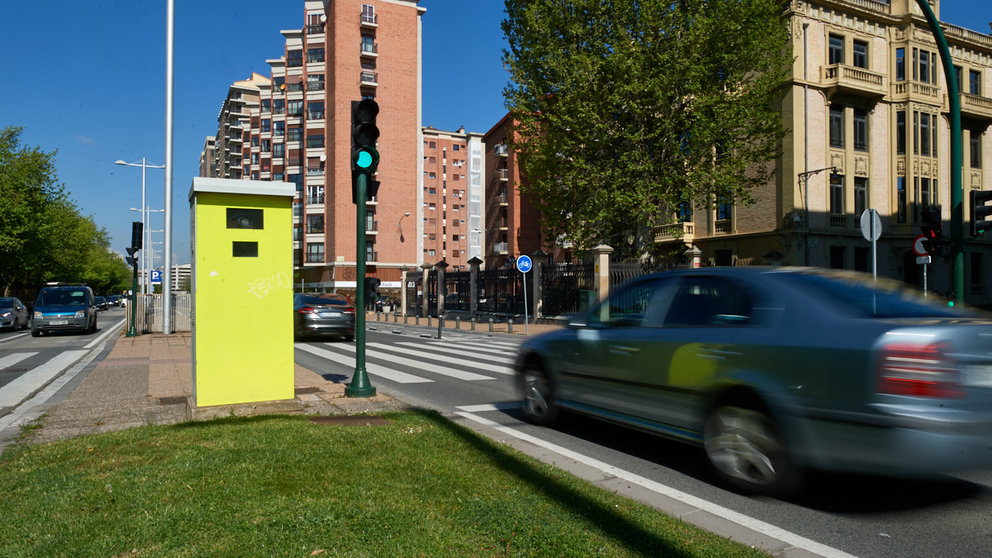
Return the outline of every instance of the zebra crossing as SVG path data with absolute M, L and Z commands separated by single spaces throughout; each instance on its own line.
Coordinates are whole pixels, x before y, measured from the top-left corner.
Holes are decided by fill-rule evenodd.
M 371 376 L 402 384 L 429 383 L 441 378 L 472 382 L 505 380 L 507 376 L 513 375 L 512 363 L 517 346 L 516 342 L 476 338 L 459 338 L 448 340 L 432 340 L 402 341 L 393 343 L 371 342 L 366 343 L 366 372 Z M 349 368 L 354 367 L 356 347 L 352 344 L 333 343 L 297 343 L 296 349 Z
M 10 372 L 15 366 L 26 369 L 15 378 L 0 387 L 0 408 L 10 408 L 15 407 L 39 390 L 50 383 L 66 369 L 77 362 L 90 351 L 84 350 L 63 350 L 54 356 L 38 363 L 36 357 L 39 353 L 35 351 L 16 352 L 8 354 L 0 358 L 0 372 Z

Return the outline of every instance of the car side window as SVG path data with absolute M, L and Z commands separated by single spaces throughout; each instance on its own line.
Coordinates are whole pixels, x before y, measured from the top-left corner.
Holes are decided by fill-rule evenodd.
M 745 325 L 750 323 L 753 302 L 747 291 L 730 281 L 721 278 L 700 276 L 701 277 L 685 277 L 679 284 L 665 318 L 664 325 L 668 327 L 703 326 L 724 326 Z
M 636 327 L 650 325 L 650 317 L 658 303 L 659 291 L 662 286 L 669 284 L 669 279 L 655 279 L 637 281 L 623 287 L 612 294 L 592 313 L 589 321 L 590 325 L 601 325 L 613 327 Z

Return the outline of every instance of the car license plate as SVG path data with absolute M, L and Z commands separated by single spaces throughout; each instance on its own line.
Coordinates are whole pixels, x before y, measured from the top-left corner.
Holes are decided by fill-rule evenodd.
M 68 325 L 68 321 L 66 320 L 54 320 L 50 321 L 51 326 L 52 325 L 57 325 L 55 326 L 62 325 Z
M 963 381 L 965 385 L 980 387 L 992 387 L 992 365 L 987 364 L 981 365 L 971 365 L 964 368 Z
M 320 317 L 327 318 L 337 318 L 341 316 L 341 313 L 337 312 L 322 312 Z

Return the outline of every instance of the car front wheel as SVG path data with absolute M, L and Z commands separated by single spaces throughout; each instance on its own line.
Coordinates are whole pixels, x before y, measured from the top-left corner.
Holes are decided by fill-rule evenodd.
M 798 470 L 793 464 L 778 426 L 767 414 L 749 406 L 720 405 L 711 412 L 706 421 L 704 429 L 704 448 L 709 461 L 719 476 L 732 486 L 740 490 L 770 494 L 783 494 L 792 490 L 798 480 Z
M 523 398 L 523 412 L 526 419 L 534 424 L 545 425 L 553 423 L 558 418 L 558 408 L 553 399 L 553 390 L 551 381 L 547 374 L 537 362 L 528 362 L 520 375 L 520 387 Z

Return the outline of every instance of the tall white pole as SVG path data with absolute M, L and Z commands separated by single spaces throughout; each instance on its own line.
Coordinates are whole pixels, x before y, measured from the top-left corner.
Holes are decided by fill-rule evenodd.
M 165 191 L 165 220 L 163 296 L 163 334 L 171 334 L 171 294 L 172 258 L 171 235 L 172 213 L 173 159 L 173 103 L 174 81 L 174 0 L 167 0 L 167 41 L 166 96 L 166 164 Z
M 146 199 L 146 166 L 147 162 L 145 156 L 142 159 L 142 193 L 141 204 L 142 226 L 143 233 L 144 238 L 143 243 L 143 249 L 141 252 L 141 268 L 142 272 L 141 289 L 141 294 L 147 294 L 148 290 L 146 279 L 149 270 L 147 252 L 150 246 L 148 230 L 149 226 Z

